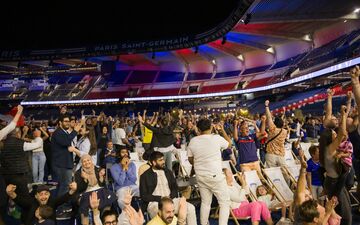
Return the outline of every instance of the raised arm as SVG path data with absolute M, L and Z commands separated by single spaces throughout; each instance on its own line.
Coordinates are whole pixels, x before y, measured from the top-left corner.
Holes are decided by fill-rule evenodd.
M 44 136 L 42 137 L 43 141 L 47 140 L 49 137 L 49 136 L 46 130 L 43 129 L 43 127 L 41 127 L 39 128 L 42 133 Z
M 230 138 L 228 136 L 222 124 L 218 124 L 216 128 L 220 135 L 228 142 L 228 146 L 226 147 L 231 148 L 232 144 L 232 142 Z
M 335 92 L 333 89 L 328 89 L 327 92 L 328 95 L 327 99 L 325 116 L 324 123 L 325 127 L 331 120 L 332 114 L 332 98 Z
M 351 76 L 351 80 L 353 89 L 354 96 L 357 107 L 358 114 L 360 111 L 360 84 L 359 80 L 360 72 L 360 68 L 359 66 L 355 66 L 350 72 Z M 359 119 L 359 114 L 358 117 Z
M 269 100 L 266 100 L 265 103 L 265 111 L 267 123 L 268 127 L 271 128 L 275 127 L 275 124 L 273 122 L 271 113 L 269 107 Z
M 306 177 L 307 173 L 306 168 L 307 170 L 307 164 L 305 160 L 305 157 L 303 152 L 299 152 L 300 157 L 301 167 L 299 176 L 297 184 L 297 188 L 295 194 L 295 204 L 297 205 L 301 205 L 305 200 L 306 181 Z
M 12 121 L 16 124 L 18 121 L 23 111 L 23 107 L 20 105 L 18 105 L 17 108 L 17 112 L 15 116 Z
M 10 132 L 14 130 L 19 119 L 23 111 L 23 107 L 20 105 L 18 105 L 17 108 L 17 112 L 15 116 L 11 122 L 4 128 L 0 130 L 0 140 L 4 139 Z
M 239 122 L 236 118 L 236 120 L 234 120 L 234 126 L 233 133 L 233 137 L 236 143 L 238 140 L 238 126 Z
M 336 138 L 329 146 L 329 151 L 328 153 L 333 156 L 335 156 L 336 152 L 337 149 L 340 144 L 344 138 L 347 134 L 346 128 L 347 112 L 346 106 L 341 106 L 341 119 L 338 133 Z
M 347 116 L 349 115 L 351 107 L 352 99 L 352 91 L 348 91 L 347 94 L 347 102 L 346 106 L 347 110 L 346 109 Z
M 151 125 L 151 124 L 146 123 L 140 115 L 138 117 L 139 122 L 148 129 L 154 132 L 155 133 L 159 133 L 160 131 L 160 129 Z
M 142 118 L 145 122 L 147 110 L 144 110 L 143 113 Z M 138 115 L 139 117 L 139 114 Z
M 150 122 L 151 125 L 154 126 L 156 125 L 158 121 L 159 113 L 158 112 L 154 112 L 154 114 Z

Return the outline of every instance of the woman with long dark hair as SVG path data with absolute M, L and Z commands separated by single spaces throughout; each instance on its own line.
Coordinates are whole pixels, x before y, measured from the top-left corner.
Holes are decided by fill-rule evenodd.
M 345 187 L 345 182 L 349 172 L 341 162 L 340 158 L 348 157 L 349 156 L 342 153 L 337 152 L 337 150 L 342 141 L 347 135 L 346 128 L 346 123 L 347 115 L 345 106 L 341 106 L 341 121 L 340 126 L 337 134 L 334 130 L 327 128 L 321 133 L 319 142 L 320 154 L 320 162 L 321 166 L 325 168 L 326 172 L 326 176 L 323 185 L 326 193 L 329 199 L 335 196 L 338 198 L 339 203 L 335 210 L 342 218 L 341 224 L 352 224 L 351 205 L 350 199 Z
M 83 127 L 82 129 L 81 127 L 80 133 L 81 137 L 78 140 L 75 147 L 72 146 L 68 148 L 70 152 L 74 152 L 78 158 L 80 158 L 84 155 L 87 154 L 91 156 L 94 163 L 96 166 L 97 158 L 97 148 L 95 136 L 95 135 L 91 133 L 94 131 L 92 131 L 87 128 Z M 77 164 L 76 170 L 80 169 L 80 163 Z

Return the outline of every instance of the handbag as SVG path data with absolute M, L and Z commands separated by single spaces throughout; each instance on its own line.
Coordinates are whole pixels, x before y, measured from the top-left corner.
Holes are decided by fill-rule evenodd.
M 184 189 L 188 187 L 189 186 L 193 186 L 197 184 L 197 182 L 196 177 L 192 176 L 190 177 L 187 173 L 184 167 L 183 167 L 180 162 L 179 169 L 179 175 L 176 179 L 176 182 L 179 189 Z
M 277 134 L 272 138 L 265 143 L 264 146 L 265 151 L 267 151 L 267 147 L 268 143 L 269 143 L 278 137 L 281 133 L 283 129 L 281 128 L 280 132 Z

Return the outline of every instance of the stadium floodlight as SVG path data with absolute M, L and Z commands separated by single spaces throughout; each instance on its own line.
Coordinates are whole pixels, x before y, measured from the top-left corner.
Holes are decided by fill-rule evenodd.
M 272 54 L 276 53 L 275 52 L 274 48 L 272 47 L 268 47 L 270 48 L 266 49 L 266 51 Z
M 220 92 L 211 93 L 203 94 L 181 95 L 169 96 L 157 96 L 141 97 L 125 98 L 125 101 L 148 101 L 161 100 L 172 99 L 176 100 L 185 99 L 201 98 L 216 97 L 234 95 L 242 94 L 251 93 L 262 91 L 271 90 L 277 88 L 288 86 L 294 84 L 303 82 L 307 80 L 313 79 L 333 72 L 351 67 L 360 64 L 360 57 L 356 57 L 358 58 L 351 59 L 323 69 L 316 71 L 294 78 L 288 80 L 273 84 L 254 88 L 237 90 L 236 91 Z
M 304 35 L 302 39 L 306 41 L 312 41 L 311 34 L 308 34 Z
M 244 61 L 244 58 L 242 54 L 238 55 L 237 57 L 240 61 Z

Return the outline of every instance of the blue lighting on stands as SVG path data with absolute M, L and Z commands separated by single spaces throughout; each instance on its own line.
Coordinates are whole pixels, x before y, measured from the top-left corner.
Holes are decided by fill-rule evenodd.
M 172 100 L 187 99 L 198 98 L 217 97 L 233 95 L 243 94 L 256 92 L 269 90 L 282 87 L 301 82 L 321 76 L 330 73 L 343 69 L 351 67 L 360 64 L 360 57 L 353 59 L 337 64 L 333 66 L 329 67 L 298 77 L 285 81 L 270 85 L 255 88 L 240 90 L 225 92 L 212 93 L 204 94 L 182 95 L 172 96 L 161 96 L 145 97 L 141 97 L 125 98 L 125 101 L 143 101 L 166 100 Z

